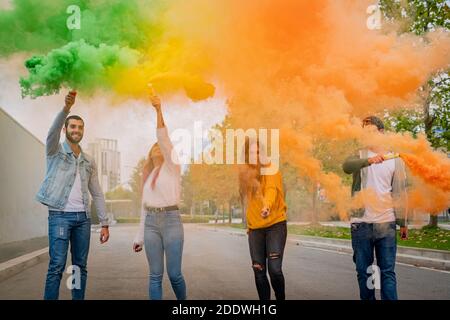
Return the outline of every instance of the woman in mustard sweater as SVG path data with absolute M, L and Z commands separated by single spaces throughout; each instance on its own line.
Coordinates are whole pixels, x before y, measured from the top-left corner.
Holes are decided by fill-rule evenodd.
M 245 163 L 242 167 L 239 177 L 241 197 L 244 201 L 247 221 L 249 246 L 256 286 L 260 300 L 270 300 L 271 290 L 267 275 L 268 270 L 271 284 L 277 300 L 285 300 L 285 282 L 282 270 L 282 263 L 287 234 L 286 215 L 286 208 L 280 171 L 272 175 L 261 175 L 261 169 L 265 166 L 261 163 L 260 150 L 260 142 L 247 139 L 245 145 Z

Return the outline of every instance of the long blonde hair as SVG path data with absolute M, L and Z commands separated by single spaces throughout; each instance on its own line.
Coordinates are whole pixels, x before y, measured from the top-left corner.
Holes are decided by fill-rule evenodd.
M 145 183 L 148 178 L 153 170 L 155 166 L 151 156 L 153 151 L 156 147 L 160 147 L 159 146 L 157 142 L 153 144 L 149 151 L 142 170 L 142 174 L 141 189 L 142 190 Z
M 261 179 L 261 164 L 259 160 L 259 154 L 255 166 L 250 166 L 250 148 L 252 144 L 256 144 L 258 152 L 260 152 L 260 144 L 259 139 L 252 141 L 246 136 L 243 152 L 245 164 L 240 166 L 239 175 L 239 190 L 241 195 L 255 197 L 260 189 Z

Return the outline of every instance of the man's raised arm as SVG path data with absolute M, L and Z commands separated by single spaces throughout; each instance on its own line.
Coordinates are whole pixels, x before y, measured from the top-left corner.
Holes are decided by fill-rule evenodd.
M 52 125 L 49 130 L 46 141 L 46 152 L 47 156 L 49 156 L 57 153 L 58 151 L 61 130 L 64 124 L 65 120 L 70 112 L 71 108 L 75 102 L 75 98 L 76 94 L 75 92 L 70 92 L 65 98 L 65 104 L 63 108 L 57 115 Z

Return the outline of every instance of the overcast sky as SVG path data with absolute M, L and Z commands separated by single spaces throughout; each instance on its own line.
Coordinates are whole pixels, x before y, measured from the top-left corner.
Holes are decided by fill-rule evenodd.
M 81 145 L 86 147 L 87 143 L 97 138 L 117 139 L 119 151 L 121 152 L 121 183 L 127 183 L 133 168 L 141 157 L 146 155 L 150 147 L 156 140 L 155 130 L 156 126 L 155 114 L 151 105 L 143 101 L 130 100 L 112 106 L 111 97 L 103 93 L 86 100 L 82 95 L 77 95 L 77 101 L 72 110 L 72 114 L 79 114 L 85 121 L 85 134 Z M 27 73 L 23 65 L 26 55 L 16 55 L 7 59 L 0 60 L 0 106 L 9 114 L 39 139 L 44 142 L 49 128 L 57 112 L 63 108 L 65 91 L 58 95 L 33 99 L 28 98 L 22 99 L 18 82 L 19 78 Z M 206 101 L 195 103 L 181 95 L 170 97 L 162 97 L 163 109 L 167 126 L 170 132 L 177 128 L 185 128 L 192 132 L 194 121 L 201 121 L 205 130 L 217 123 L 222 121 L 227 111 L 225 104 L 225 99 L 218 92 L 215 97 Z

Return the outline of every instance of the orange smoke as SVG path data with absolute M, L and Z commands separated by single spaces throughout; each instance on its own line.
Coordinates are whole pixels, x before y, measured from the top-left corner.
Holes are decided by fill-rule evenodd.
M 445 153 L 433 149 L 424 134 L 419 134 L 417 138 L 413 138 L 411 134 L 407 133 L 401 134 L 397 133 L 387 132 L 385 134 L 364 132 L 360 139 L 363 145 L 373 145 L 382 146 L 387 150 L 392 150 L 399 154 L 409 170 L 408 173 L 414 176 L 409 178 L 408 197 L 409 206 L 412 210 L 416 209 L 420 212 L 427 212 L 438 213 L 450 206 L 450 160 Z
M 391 147 L 396 152 L 415 155 L 420 159 L 429 159 L 422 155 L 436 155 L 428 145 L 423 145 L 422 141 L 395 134 L 389 134 L 374 138 L 362 130 L 360 117 L 402 107 L 415 107 L 419 100 L 416 92 L 436 70 L 447 67 L 450 61 L 450 38 L 448 33 L 437 31 L 423 38 L 410 34 L 400 36 L 394 32 L 382 30 L 369 30 L 366 25 L 367 18 L 366 9 L 374 0 L 245 0 L 193 0 L 173 6 L 167 16 L 167 25 L 172 34 L 188 40 L 194 48 L 202 48 L 202 52 L 197 56 L 208 61 L 209 72 L 222 87 L 229 100 L 229 111 L 233 126 L 240 128 L 280 128 L 281 159 L 297 167 L 301 175 L 321 184 L 326 190 L 327 197 L 333 202 L 342 218 L 351 206 L 349 187 L 343 184 L 339 175 L 325 170 L 321 160 L 314 155 L 317 141 L 322 139 L 338 143 L 355 140 L 364 146 L 375 140 L 382 146 Z M 413 171 L 448 195 L 447 182 L 441 182 L 448 174 L 439 177 L 442 168 L 448 168 L 448 161 L 438 155 L 436 162 L 429 162 L 429 166 L 437 166 L 437 169 L 421 170 L 416 162 Z M 437 195 L 433 188 L 424 189 L 430 199 Z M 345 150 L 331 150 L 337 155 Z
M 444 162 L 434 158 L 423 159 L 418 156 L 410 154 L 400 154 L 401 159 L 402 158 L 413 174 L 419 176 L 425 182 L 431 185 L 440 189 L 445 192 L 450 192 L 450 161 Z

